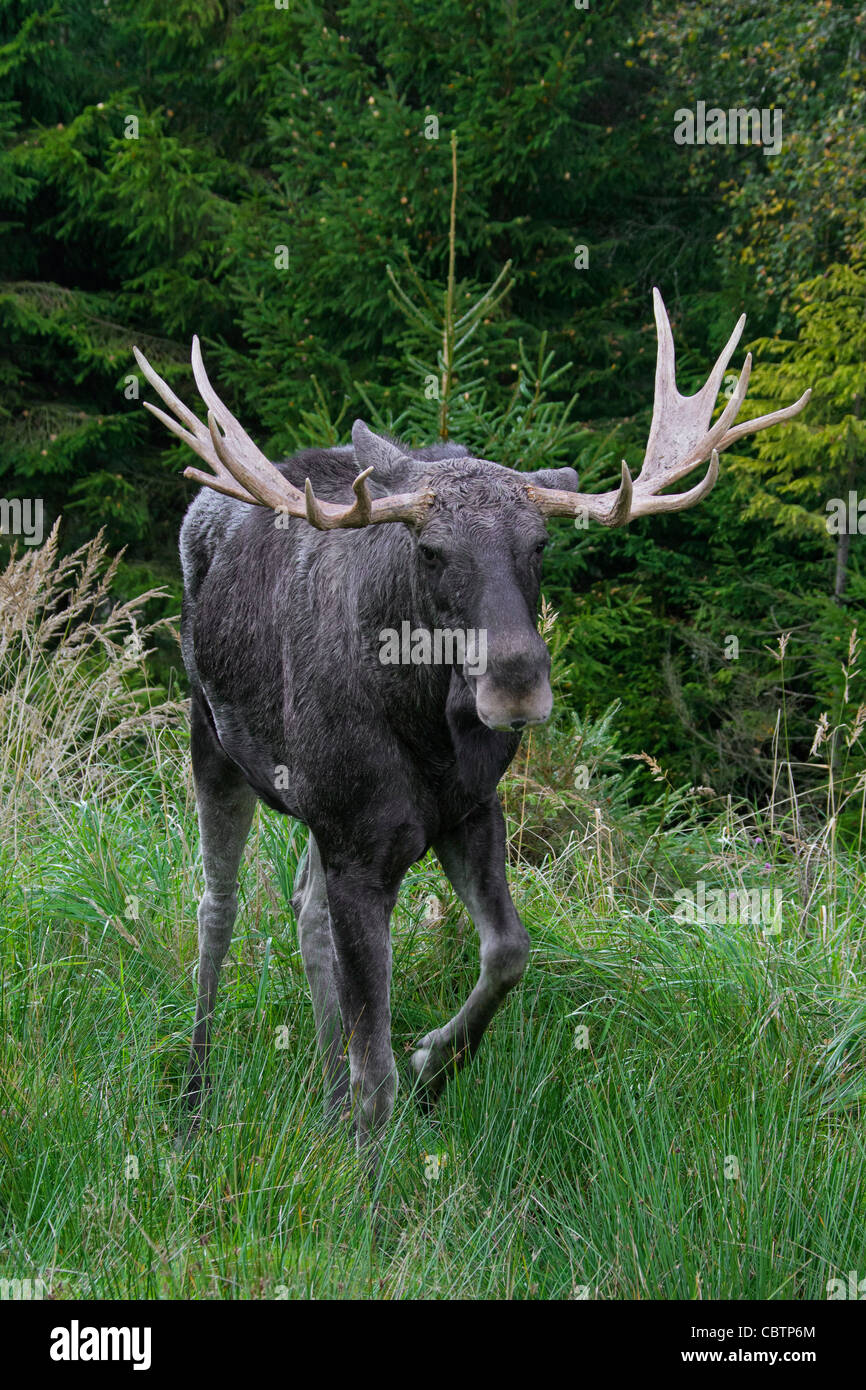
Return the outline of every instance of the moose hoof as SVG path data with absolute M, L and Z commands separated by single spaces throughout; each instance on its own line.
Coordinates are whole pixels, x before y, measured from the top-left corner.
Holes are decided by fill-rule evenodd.
M 175 1129 L 173 1141 L 173 1147 L 176 1152 L 181 1153 L 191 1145 L 199 1133 L 201 1126 L 201 1109 L 197 1108 L 188 1110 Z
M 350 1100 L 348 1079 L 342 1079 L 330 1089 L 326 1095 L 324 1103 L 324 1124 L 330 1130 L 338 1130 L 351 1121 L 352 1113 Z
M 419 1046 L 410 1058 L 410 1064 L 416 1083 L 423 1098 L 430 1101 L 435 1100 L 447 1080 L 449 1062 L 453 1061 L 453 1053 L 442 1045 L 438 1031 L 434 1030 L 423 1038 Z

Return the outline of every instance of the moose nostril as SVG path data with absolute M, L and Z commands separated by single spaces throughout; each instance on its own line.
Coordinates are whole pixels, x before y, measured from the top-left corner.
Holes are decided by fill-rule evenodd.
M 510 726 L 512 730 L 521 730 L 527 725 L 527 719 L 518 718 L 511 721 Z

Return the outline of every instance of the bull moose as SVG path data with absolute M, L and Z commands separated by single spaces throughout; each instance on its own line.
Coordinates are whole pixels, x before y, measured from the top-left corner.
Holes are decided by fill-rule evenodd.
M 701 391 L 684 398 L 676 388 L 672 331 L 660 293 L 653 290 L 658 346 L 652 421 L 643 466 L 634 481 L 625 463 L 615 491 L 582 495 L 573 468 L 514 471 L 449 441 L 418 450 L 354 422 L 351 446 L 306 450 L 277 465 L 263 455 L 210 386 L 196 337 L 191 348 L 194 379 L 209 412 L 205 426 L 135 349 L 140 369 L 176 418 L 148 403 L 147 408 L 209 465 L 212 473 L 189 467 L 184 474 L 204 486 L 188 510 L 180 533 L 183 576 L 182 651 L 191 686 L 191 749 L 206 885 L 198 910 L 198 996 L 186 1095 L 196 1113 L 207 1078 L 207 1052 L 221 966 L 229 947 L 237 908 L 237 874 L 257 799 L 305 824 L 311 833 L 294 889 L 300 946 L 312 997 L 329 1114 L 351 1103 L 360 1147 L 376 1137 L 392 1112 L 397 1082 L 390 1034 L 391 916 L 406 870 L 432 848 L 475 924 L 480 938 L 480 978 L 456 1016 L 421 1039 L 410 1060 L 415 1082 L 434 1099 L 450 1070 L 472 1058 L 498 1005 L 524 973 L 531 941 L 508 893 L 504 820 L 495 789 L 518 748 L 522 729 L 548 720 L 552 706 L 549 653 L 536 627 L 547 519 L 582 516 L 612 528 L 639 517 L 689 508 L 707 495 L 718 477 L 718 454 L 746 435 L 790 419 L 804 408 L 810 393 L 784 409 L 735 425 L 750 375 L 750 355 L 719 418 L 711 424 L 716 399 L 746 318 L 742 315 Z M 486 667 L 382 663 L 378 636 L 408 620 L 414 628 L 485 631 Z M 706 475 L 686 492 L 664 492 L 709 459 Z

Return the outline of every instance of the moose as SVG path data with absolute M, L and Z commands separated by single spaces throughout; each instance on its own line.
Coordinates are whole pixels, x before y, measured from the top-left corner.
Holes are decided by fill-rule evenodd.
M 421 1039 L 410 1059 L 414 1086 L 432 1104 L 449 1074 L 473 1057 L 498 1005 L 524 974 L 531 941 L 508 893 L 504 820 L 496 789 L 526 730 L 551 716 L 550 657 L 536 624 L 548 518 L 588 518 L 608 527 L 693 506 L 709 493 L 718 476 L 719 454 L 744 436 L 790 419 L 806 406 L 810 391 L 786 408 L 735 425 L 750 380 L 750 354 L 718 419 L 710 424 L 723 376 L 746 322 L 742 315 L 702 389 L 687 398 L 677 390 L 670 321 L 658 289 L 653 292 L 657 339 L 654 405 L 644 461 L 634 480 L 625 462 L 615 490 L 584 495 L 570 466 L 517 472 L 449 441 L 415 449 L 354 422 L 351 446 L 305 450 L 276 465 L 262 454 L 210 385 L 196 336 L 191 355 L 194 380 L 208 411 L 205 426 L 134 348 L 139 368 L 174 416 L 147 402 L 147 408 L 207 464 L 211 472 L 188 466 L 184 475 L 203 485 L 183 520 L 180 544 L 183 574 L 182 652 L 191 687 L 191 752 L 206 886 L 198 908 L 198 996 L 185 1096 L 196 1115 L 207 1082 L 208 1050 L 221 967 L 228 950 L 237 909 L 237 875 L 257 799 L 308 826 L 309 836 L 293 889 L 300 948 L 311 993 L 329 1117 L 351 1107 L 359 1149 L 370 1154 L 393 1109 L 397 1080 L 391 1037 L 391 917 L 403 876 L 431 847 L 478 930 L 481 974 L 456 1016 Z M 382 663 L 378 635 L 408 620 L 414 629 L 473 629 L 488 634 L 485 670 L 453 665 Z M 704 477 L 686 491 L 666 492 L 709 459 Z

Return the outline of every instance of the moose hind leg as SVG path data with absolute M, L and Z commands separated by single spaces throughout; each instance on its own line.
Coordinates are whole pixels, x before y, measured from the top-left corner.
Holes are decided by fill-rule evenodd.
M 326 1093 L 325 1104 L 326 1116 L 337 1116 L 347 1102 L 349 1087 L 343 1049 L 341 1017 L 335 977 L 335 958 L 329 913 L 325 874 L 318 846 L 311 832 L 295 882 L 293 901 L 298 923 L 299 943 L 312 998 L 318 1046 L 322 1059 Z
M 237 908 L 237 877 L 257 798 L 244 776 L 219 745 L 208 714 L 197 697 L 193 696 L 191 714 L 191 748 L 205 880 L 205 890 L 198 907 L 198 938 L 199 948 L 197 1008 L 189 1063 L 186 1100 L 191 1109 L 196 1110 L 208 1081 L 207 1066 L 210 1034 L 221 968 L 230 945 Z
M 410 1060 L 413 1072 L 428 1095 L 435 1097 L 447 1078 L 448 1070 L 462 1065 L 473 1056 L 491 1019 L 509 990 L 521 980 L 529 954 L 530 939 L 512 903 L 505 872 L 505 826 L 499 801 L 495 796 L 452 831 L 436 840 L 434 847 L 447 876 L 472 917 L 480 937 L 480 977 L 464 1005 L 448 1023 L 424 1037 Z

